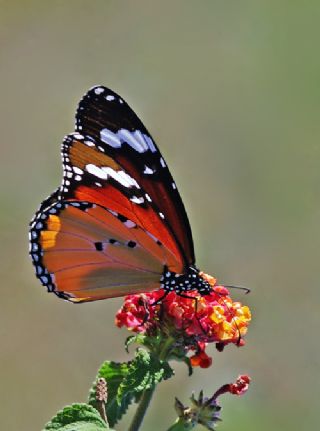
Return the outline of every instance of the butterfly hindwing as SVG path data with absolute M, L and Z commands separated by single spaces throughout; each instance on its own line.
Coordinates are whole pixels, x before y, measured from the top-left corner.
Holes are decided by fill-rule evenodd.
M 146 231 L 121 215 L 95 204 L 89 202 L 69 201 L 59 201 L 37 213 L 31 224 L 30 235 L 31 256 L 35 267 L 37 276 L 45 286 L 59 296 L 74 302 L 84 302 L 152 290 L 160 287 L 160 279 L 163 267 L 173 262 L 175 258 L 170 251 Z
M 135 180 L 151 200 L 154 209 L 162 217 L 162 223 L 167 225 L 179 248 L 186 267 L 194 263 L 194 254 L 191 230 L 184 206 L 176 186 L 165 162 L 160 152 L 149 133 L 135 113 L 122 98 L 112 91 L 102 86 L 96 86 L 87 93 L 80 102 L 76 116 L 76 130 L 83 135 L 90 136 L 105 153 L 121 166 L 123 170 Z

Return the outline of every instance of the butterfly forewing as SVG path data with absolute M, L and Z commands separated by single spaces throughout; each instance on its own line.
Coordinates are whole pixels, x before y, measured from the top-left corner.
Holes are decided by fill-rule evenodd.
M 117 162 L 105 153 L 103 148 L 87 137 L 78 134 L 74 134 L 66 137 L 62 146 L 62 154 L 64 169 L 64 176 L 61 188 L 61 199 L 66 200 L 72 200 L 87 201 L 98 204 L 120 214 L 124 221 L 130 218 L 130 223 L 134 223 L 146 231 L 167 248 L 175 255 L 175 266 L 168 266 L 172 272 L 182 272 L 184 265 L 183 257 L 172 233 L 163 220 L 135 179 L 130 176 Z
M 89 136 L 103 149 L 104 153 L 121 166 L 124 171 L 133 178 L 144 192 L 141 198 L 147 199 L 155 211 L 160 215 L 161 223 L 168 227 L 183 257 L 184 268 L 194 263 L 194 254 L 191 230 L 184 206 L 173 179 L 161 154 L 149 133 L 137 116 L 124 100 L 114 92 L 102 86 L 91 88 L 80 102 L 76 116 L 76 128 L 79 133 Z
M 147 232 L 130 220 L 124 221 L 123 217 L 98 205 L 87 202 L 71 201 L 60 201 L 39 212 L 31 224 L 31 253 L 37 276 L 46 287 L 60 296 L 73 302 L 82 302 L 121 296 L 128 294 L 149 291 L 160 287 L 160 278 L 164 265 L 174 265 L 175 256 L 164 245 L 160 244 Z

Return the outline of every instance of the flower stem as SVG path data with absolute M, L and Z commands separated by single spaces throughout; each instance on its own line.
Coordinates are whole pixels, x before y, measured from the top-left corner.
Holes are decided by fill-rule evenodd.
M 170 336 L 168 336 L 159 353 L 159 359 L 162 360 L 167 360 L 167 357 L 169 353 L 171 348 L 174 341 L 174 338 Z
M 128 431 L 138 431 L 142 422 L 152 397 L 155 389 L 155 386 L 151 388 L 144 391 L 143 393 L 139 404 L 133 419 Z
M 139 431 L 140 427 L 155 390 L 155 386 L 144 391 L 140 400 L 139 404 L 128 431 Z M 157 353 L 160 360 L 166 361 L 171 349 L 172 345 L 174 341 L 174 338 L 169 336 L 166 340 L 162 345 L 160 349 Z

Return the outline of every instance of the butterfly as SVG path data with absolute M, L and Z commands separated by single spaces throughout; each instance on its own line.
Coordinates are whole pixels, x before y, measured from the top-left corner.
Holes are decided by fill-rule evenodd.
M 172 291 L 182 296 L 193 290 L 204 296 L 212 291 L 212 284 L 195 265 L 194 249 L 191 229 L 183 202 L 165 161 L 151 136 L 136 114 L 118 94 L 103 86 L 95 86 L 88 91 L 80 102 L 76 114 L 75 132 L 66 136 L 62 144 L 63 181 L 61 185 L 43 202 L 30 223 L 30 252 L 36 275 L 44 286 L 59 297 L 75 303 L 91 301 L 151 291 L 162 288 L 165 295 Z

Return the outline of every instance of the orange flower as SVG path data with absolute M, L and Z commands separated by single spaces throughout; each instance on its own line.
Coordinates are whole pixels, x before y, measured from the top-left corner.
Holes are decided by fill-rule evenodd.
M 191 359 L 191 364 L 195 366 L 206 367 L 210 366 L 212 361 L 205 353 L 205 347 L 207 343 L 217 343 L 220 352 L 226 344 L 233 343 L 239 346 L 244 344 L 242 337 L 246 334 L 248 325 L 251 319 L 250 309 L 239 302 L 233 302 L 227 289 L 222 286 L 215 286 L 216 280 L 212 277 L 206 276 L 213 287 L 212 291 L 209 295 L 201 296 L 195 291 L 188 292 L 189 299 L 170 292 L 160 304 L 154 305 L 162 297 L 164 292 L 160 290 L 149 293 L 126 296 L 123 305 L 116 315 L 116 325 L 120 327 L 125 326 L 131 331 L 150 335 L 157 333 L 162 333 L 166 336 L 170 335 L 181 342 L 186 351 L 196 350 L 195 354 Z

